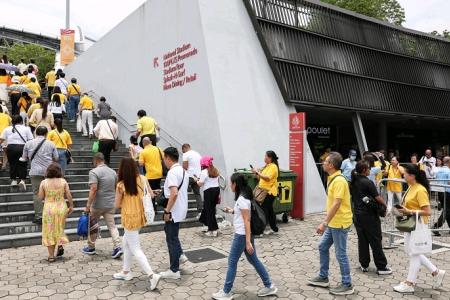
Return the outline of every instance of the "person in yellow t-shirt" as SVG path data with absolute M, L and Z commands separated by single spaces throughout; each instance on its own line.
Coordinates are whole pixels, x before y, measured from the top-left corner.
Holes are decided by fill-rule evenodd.
M 35 99 L 41 96 L 41 88 L 39 84 L 37 82 L 35 77 L 33 77 L 29 80 L 32 81 L 25 86 L 34 92 L 30 96 L 34 99 Z
M 47 84 L 48 93 L 48 97 L 50 100 L 55 86 L 56 76 L 56 74 L 54 67 L 53 69 L 46 73 L 45 80 Z
M 387 181 L 386 187 L 388 195 L 387 212 L 390 212 L 394 204 L 400 204 L 402 197 L 402 183 L 391 181 Z M 401 165 L 400 167 L 398 159 L 395 155 L 391 160 L 391 164 L 388 166 L 386 166 L 386 170 L 383 174 L 389 179 L 402 179 L 403 177 L 404 169 Z M 394 198 L 397 198 L 397 201 L 394 201 Z
M 265 166 L 264 168 L 260 170 L 252 169 L 252 171 L 259 178 L 259 182 L 258 186 L 268 192 L 266 197 L 262 205 L 267 219 L 272 231 L 277 233 L 279 229 L 277 228 L 276 216 L 273 209 L 274 201 L 278 194 L 278 177 L 279 175 L 278 158 L 274 151 L 267 151 L 264 158 Z M 264 234 L 271 234 L 270 230 L 266 230 Z
M 137 124 L 137 128 L 136 137 L 137 137 L 141 136 L 140 145 L 143 149 L 143 144 L 142 142 L 145 137 L 149 137 L 153 145 L 156 146 L 157 141 L 156 136 L 156 131 L 160 129 L 159 128 L 157 122 L 152 118 L 148 116 L 145 110 L 139 110 L 137 114 L 138 118 Z
M 53 142 L 58 152 L 59 158 L 58 163 L 60 164 L 63 174 L 63 176 L 67 167 L 67 162 L 68 156 L 67 149 L 69 152 L 73 142 L 72 141 L 70 133 L 63 128 L 61 119 L 57 118 L 54 122 L 56 128 L 52 130 L 48 133 L 47 138 L 49 141 Z
M 145 175 L 148 181 L 150 186 L 153 190 L 157 190 L 161 189 L 161 180 L 163 176 L 162 163 L 163 163 L 161 159 L 163 156 L 161 149 L 151 144 L 151 140 L 146 136 L 143 140 L 144 148 L 139 154 L 139 165 L 145 168 Z
M 28 71 L 24 71 L 22 75 L 21 77 L 20 75 L 20 84 L 25 84 L 25 85 L 31 82 L 29 77 L 28 76 Z
M 54 95 L 58 95 L 59 96 L 61 105 L 65 105 L 66 100 L 66 96 L 62 93 L 60 87 L 56 86 L 55 86 L 53 90 L 53 91 L 52 95 L 51 100 L 53 100 Z
M 76 78 L 72 78 L 71 80 L 71 84 L 68 85 L 67 90 L 67 94 L 69 102 L 67 107 L 68 117 L 71 122 L 74 122 L 78 113 L 78 109 L 81 95 L 81 89 L 80 85 L 77 84 L 77 80 Z
M 3 112 L 3 108 L 0 104 L 0 136 L 2 136 L 4 129 L 11 125 L 11 117 L 7 114 Z M 0 164 L 1 169 L 4 170 L 6 169 L 7 159 L 6 147 L 7 147 L 6 141 L 2 142 L 4 143 L 1 143 L 0 147 L 2 147 L 2 161 Z
M 429 196 L 430 187 L 429 182 L 424 171 L 421 171 L 417 165 L 409 164 L 404 167 L 405 172 L 404 177 L 409 186 L 403 197 L 402 209 L 397 209 L 399 213 L 405 216 L 409 216 L 415 218 L 417 213 L 420 217 L 418 221 L 428 225 L 428 220 L 432 213 Z M 439 270 L 425 255 L 421 254 L 420 255 L 412 254 L 410 249 L 411 237 L 411 232 L 404 232 L 404 240 L 405 250 L 409 259 L 409 272 L 406 280 L 394 287 L 394 290 L 400 293 L 414 293 L 414 287 L 421 265 L 425 266 L 434 278 L 434 288 L 439 288 L 442 284 L 445 273 L 445 270 Z
M 27 110 L 28 110 L 32 103 L 32 98 L 25 92 L 23 92 L 21 97 L 18 102 L 17 105 L 19 109 L 19 113 L 22 118 L 24 125 L 26 125 L 28 120 Z
M 418 161 L 418 155 L 417 153 L 413 153 L 410 157 L 410 159 L 411 163 L 418 166 L 421 171 L 425 171 L 424 165 Z
M 348 295 L 354 293 L 354 289 L 351 278 L 351 271 L 347 251 L 348 232 L 352 223 L 353 216 L 351 206 L 349 185 L 346 179 L 341 173 L 340 168 L 343 160 L 341 155 L 336 152 L 330 152 L 328 156 L 323 163 L 323 169 L 329 176 L 327 180 L 327 187 L 326 216 L 324 220 L 317 228 L 317 233 L 323 235 L 319 245 L 320 259 L 320 270 L 319 275 L 307 281 L 310 285 L 323 287 L 329 285 L 328 275 L 329 269 L 329 250 L 334 243 L 335 250 L 340 268 L 342 280 L 342 284 L 335 288 L 330 289 L 330 294 L 344 294 Z
M 21 94 L 19 91 L 9 91 L 10 98 L 11 104 L 12 109 L 11 114 L 13 116 L 19 113 L 17 105 L 19 98 L 20 100 Z M 12 81 L 12 83 L 10 87 L 18 87 L 20 82 L 20 77 L 18 76 L 13 76 Z
M 83 136 L 88 136 L 88 132 L 89 133 L 89 137 L 92 138 L 93 130 L 93 114 L 94 104 L 93 100 L 89 97 L 87 93 L 84 93 L 82 98 L 81 98 L 79 106 L 79 110 L 81 111 L 81 116 L 83 132 Z M 88 124 L 88 128 L 87 130 L 86 123 Z

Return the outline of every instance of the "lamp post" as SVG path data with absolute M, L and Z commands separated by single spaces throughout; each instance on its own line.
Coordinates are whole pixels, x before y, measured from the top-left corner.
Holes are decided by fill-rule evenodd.
M 66 24 L 65 28 L 68 29 L 70 29 L 70 0 L 66 0 Z

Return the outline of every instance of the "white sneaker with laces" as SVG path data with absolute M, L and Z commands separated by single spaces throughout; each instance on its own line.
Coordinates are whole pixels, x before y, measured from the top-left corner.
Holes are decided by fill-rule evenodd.
M 179 259 L 179 264 L 183 264 L 189 261 L 188 260 L 188 259 L 186 255 L 184 254 L 182 254 Z
M 276 295 L 278 291 L 278 288 L 277 288 L 272 284 L 270 288 L 267 288 L 265 287 L 259 291 L 258 290 L 258 294 L 257 292 L 258 297 L 264 297 L 272 295 Z
M 404 282 L 401 282 L 401 283 L 393 288 L 394 290 L 395 291 L 401 293 L 414 293 L 414 287 L 413 285 L 409 285 Z
M 26 183 L 22 180 L 21 180 L 18 185 L 19 185 L 19 187 L 22 191 L 26 191 Z
M 16 180 L 12 180 L 10 185 L 12 186 L 16 186 L 18 184 Z
M 150 290 L 155 290 L 158 285 L 159 282 L 161 278 L 161 276 L 157 274 L 153 274 L 151 279 L 150 280 Z
M 113 277 L 114 279 L 121 280 L 129 281 L 133 279 L 133 276 L 131 272 L 126 273 L 126 274 L 121 271 L 121 272 L 114 274 Z
M 439 270 L 437 275 L 433 277 L 434 281 L 434 283 L 433 288 L 436 289 L 442 286 L 443 281 L 446 271 L 444 270 Z
M 170 270 L 168 270 L 164 272 L 159 273 L 160 277 L 164 279 L 175 279 L 177 280 L 181 278 L 180 271 L 176 272 L 174 272 L 169 269 Z
M 221 290 L 218 292 L 213 294 L 212 297 L 213 299 L 218 300 L 232 300 L 233 298 L 233 296 L 231 292 L 230 293 L 226 293 L 222 290 Z

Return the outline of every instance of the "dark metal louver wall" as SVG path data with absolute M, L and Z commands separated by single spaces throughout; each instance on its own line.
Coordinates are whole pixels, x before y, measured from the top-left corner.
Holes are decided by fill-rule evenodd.
M 432 37 L 398 29 L 367 18 L 345 13 L 338 9 L 334 10 L 328 6 L 306 0 L 244 0 L 251 17 L 283 93 L 289 102 L 366 111 L 373 111 L 450 118 L 450 43 Z

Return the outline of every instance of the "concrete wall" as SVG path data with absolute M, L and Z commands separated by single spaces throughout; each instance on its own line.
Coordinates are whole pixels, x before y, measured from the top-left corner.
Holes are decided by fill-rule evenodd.
M 265 150 L 274 150 L 280 158 L 280 168 L 288 168 L 289 149 L 288 130 L 289 113 L 295 111 L 294 107 L 285 104 L 244 6 L 241 0 L 149 0 L 65 69 L 69 76 L 77 77 L 83 91 L 93 90 L 99 95 L 104 95 L 121 119 L 121 139 L 127 141 L 136 121 L 136 112 L 140 109 L 146 109 L 158 122 L 164 130 L 162 134 L 166 141 L 188 142 L 201 154 L 214 156 L 216 164 L 228 178 L 235 168 L 247 167 L 251 164 L 262 167 Z M 188 44 L 190 48 L 186 50 L 181 49 L 181 56 L 196 48 L 195 54 L 178 62 L 183 64 L 184 76 L 195 75 L 195 81 L 167 90 L 163 89 L 164 56 L 174 49 Z M 224 202 L 231 204 L 229 191 Z M 153 65 L 156 57 L 158 61 L 158 66 Z M 318 201 L 309 197 L 307 201 Z

